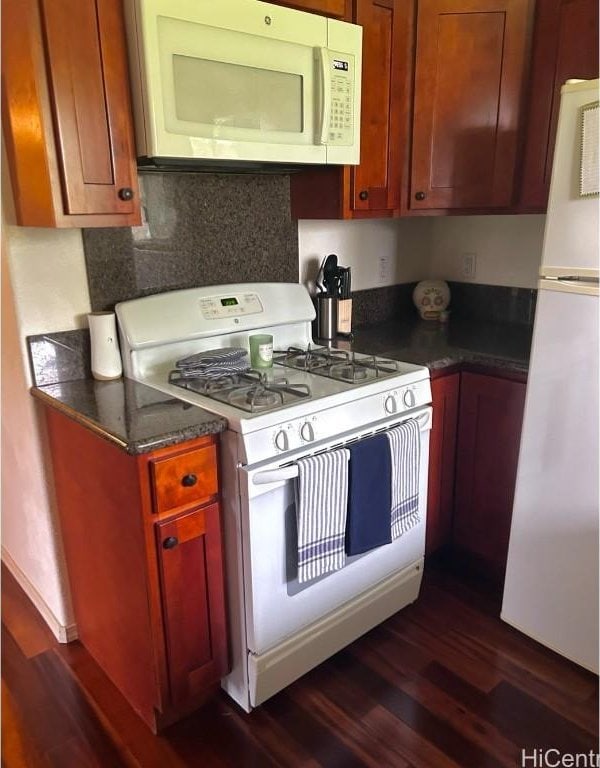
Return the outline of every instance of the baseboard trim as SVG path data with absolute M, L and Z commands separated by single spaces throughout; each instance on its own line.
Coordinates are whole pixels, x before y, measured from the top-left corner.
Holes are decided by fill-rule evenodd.
M 1 557 L 2 561 L 20 586 L 39 612 L 46 623 L 54 635 L 60 643 L 68 643 L 78 638 L 78 633 L 76 624 L 63 625 L 56 617 L 36 588 L 7 551 L 3 545 L 1 551 Z

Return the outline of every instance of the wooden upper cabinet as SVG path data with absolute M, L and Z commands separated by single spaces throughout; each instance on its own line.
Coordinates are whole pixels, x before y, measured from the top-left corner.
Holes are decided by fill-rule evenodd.
M 409 110 L 411 52 L 409 47 L 410 29 L 414 13 L 412 3 L 399 0 L 355 0 L 352 21 L 363 27 L 361 119 L 360 132 L 360 166 L 314 168 L 291 175 L 292 215 L 296 218 L 375 218 L 392 216 L 400 204 L 403 143 L 401 139 L 401 126 Z
M 351 185 L 350 211 L 392 211 L 399 207 L 401 159 L 401 149 L 398 135 L 404 83 L 396 59 L 400 57 L 405 26 L 400 22 L 402 13 L 396 0 L 363 0 L 357 3 L 355 22 L 363 27 L 363 53 L 361 131 L 361 164 L 350 169 Z
M 116 0 L 2 0 L 3 118 L 18 224 L 35 226 L 130 226 L 141 222 L 129 92 L 122 4 Z
M 532 3 L 527 0 L 419 0 L 418 4 L 411 176 L 409 206 L 411 210 L 506 207 L 512 204 L 523 86 L 528 57 Z
M 352 14 L 352 0 L 272 0 L 274 4 L 278 5 L 287 6 L 299 10 L 321 14 L 327 16 L 344 20 L 351 20 Z
M 599 9 L 598 0 L 538 0 L 535 21 L 531 73 L 528 103 L 528 117 L 520 203 L 522 209 L 544 211 L 547 204 L 560 100 L 560 88 L 569 78 L 593 79 L 598 77 L 599 69 L 598 64 L 599 50 L 598 41 Z

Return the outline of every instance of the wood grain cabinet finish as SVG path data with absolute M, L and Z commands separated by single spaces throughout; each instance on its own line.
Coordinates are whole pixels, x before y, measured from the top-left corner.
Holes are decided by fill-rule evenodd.
M 526 387 L 525 382 L 485 375 L 463 372 L 461 380 L 453 534 L 453 544 L 456 549 L 473 555 L 489 568 L 490 574 L 502 578 L 504 573 L 508 546 Z
M 412 4 L 398 0 L 355 0 L 352 20 L 363 27 L 361 123 L 360 129 L 361 161 L 359 166 L 333 167 L 306 170 L 291 176 L 291 204 L 293 218 L 378 218 L 392 216 L 400 205 L 401 176 L 403 168 L 403 145 L 400 139 L 402 120 L 408 109 L 410 51 L 407 45 L 412 9 Z
M 218 488 L 216 446 L 210 445 L 196 450 L 189 450 L 177 455 L 151 461 L 150 468 L 153 483 L 154 509 L 159 513 L 177 509 L 190 504 L 198 504 L 209 500 L 217 494 Z
M 599 9 L 598 0 L 538 0 L 536 7 L 531 72 L 528 93 L 528 115 L 520 199 L 520 209 L 532 211 L 545 211 L 547 205 L 560 101 L 560 89 L 567 79 L 593 79 L 598 77 L 599 47 L 598 43 Z
M 523 91 L 527 71 L 532 3 L 527 0 L 418 0 L 412 139 L 411 174 L 409 204 L 411 210 L 490 208 L 509 207 L 513 201 Z
M 343 20 L 351 20 L 352 16 L 352 0 L 273 0 L 273 4 L 285 6 L 298 10 L 316 13 L 322 15 Z
M 197 707 L 228 670 L 228 641 L 226 624 L 220 510 L 216 486 L 215 437 L 207 436 L 135 457 L 54 409 L 45 408 L 58 510 L 79 639 L 136 711 L 155 732 Z M 155 513 L 153 468 L 158 464 L 186 467 L 189 453 L 191 465 L 209 477 L 208 483 L 199 482 L 197 498 L 186 497 L 186 506 Z
M 158 558 L 160 562 L 161 592 L 168 658 L 169 687 L 172 701 L 176 704 L 183 704 L 202 692 L 208 684 L 220 679 L 227 671 L 227 656 L 225 607 L 223 597 L 224 578 L 220 542 L 220 517 L 218 505 L 213 504 L 156 524 Z
M 122 9 L 122 3 L 117 0 L 2 0 L 2 57 L 3 121 L 18 223 L 22 225 L 57 227 L 131 226 L 140 223 L 140 207 L 134 147 Z
M 436 378 L 431 380 L 433 414 L 432 427 L 430 434 L 428 493 L 426 536 L 426 554 L 428 555 L 450 543 L 452 532 L 458 415 L 460 384 L 460 372 Z

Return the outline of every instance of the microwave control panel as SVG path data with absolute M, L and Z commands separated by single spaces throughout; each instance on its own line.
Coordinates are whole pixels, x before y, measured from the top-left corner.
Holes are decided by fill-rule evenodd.
M 331 94 L 329 122 L 327 137 L 327 144 L 337 146 L 349 146 L 353 144 L 354 138 L 354 56 L 328 50 L 329 68 L 329 75 Z
M 212 320 L 260 313 L 263 312 L 263 306 L 257 294 L 253 293 L 244 293 L 238 295 L 216 296 L 204 297 L 200 299 L 200 310 L 203 317 L 208 320 Z

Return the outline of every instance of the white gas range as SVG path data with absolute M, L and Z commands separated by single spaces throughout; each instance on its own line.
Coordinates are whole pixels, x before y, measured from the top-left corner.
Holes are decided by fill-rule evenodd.
M 310 326 L 315 314 L 311 299 L 302 285 L 257 283 L 196 288 L 141 298 L 116 305 L 125 375 L 227 418 L 228 430 L 222 435 L 221 476 L 233 670 L 222 685 L 247 712 L 345 645 L 417 597 L 420 586 L 424 548 L 428 445 L 431 422 L 429 370 L 420 366 L 313 345 Z M 296 460 L 386 430 L 412 417 L 418 420 L 421 438 L 419 473 L 419 524 L 395 541 L 363 555 L 347 557 L 345 568 L 300 586 L 294 559 Z M 272 369 L 216 379 L 180 379 L 175 363 L 182 358 L 216 348 L 247 348 L 250 334 L 272 334 L 275 360 Z

